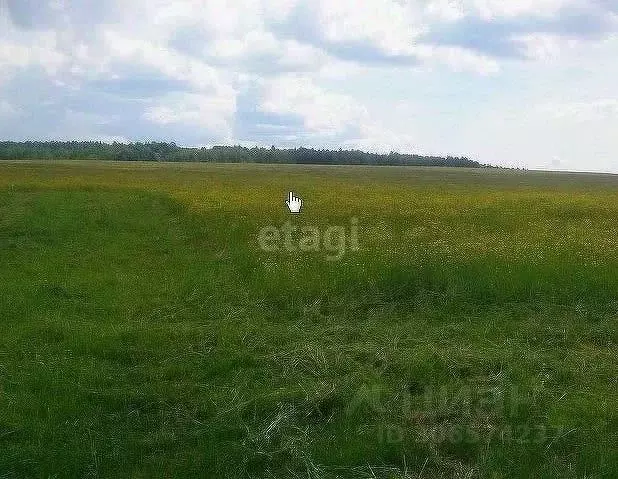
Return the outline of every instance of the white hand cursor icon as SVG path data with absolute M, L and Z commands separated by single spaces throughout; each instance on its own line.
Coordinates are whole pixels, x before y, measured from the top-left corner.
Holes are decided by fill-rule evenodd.
M 292 214 L 299 214 L 302 206 L 302 201 L 303 200 L 298 197 L 294 196 L 294 192 L 289 192 L 289 196 L 287 201 L 285 202 L 289 209 Z

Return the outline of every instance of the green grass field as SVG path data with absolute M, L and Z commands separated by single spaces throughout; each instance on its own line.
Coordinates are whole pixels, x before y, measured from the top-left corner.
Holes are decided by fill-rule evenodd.
M 69 162 L 0 162 L 0 478 L 152 477 L 309 478 L 618 478 L 618 176 L 459 169 Z M 336 224 L 349 228 L 352 217 L 358 220 L 358 250 L 347 249 L 336 262 L 322 244 L 317 251 L 263 251 L 257 238 L 262 227 L 287 223 L 324 230 Z M 283 202 L 291 189 L 306 201 L 301 216 L 291 217 Z

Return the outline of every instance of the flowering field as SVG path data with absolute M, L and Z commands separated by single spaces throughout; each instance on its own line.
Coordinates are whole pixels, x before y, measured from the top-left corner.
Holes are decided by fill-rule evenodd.
M 0 163 L 0 477 L 97 477 L 530 478 L 618 477 L 618 182 L 617 176 L 474 169 L 394 167 L 344 167 L 55 161 Z M 289 190 L 303 198 L 302 214 L 291 216 L 284 203 Z

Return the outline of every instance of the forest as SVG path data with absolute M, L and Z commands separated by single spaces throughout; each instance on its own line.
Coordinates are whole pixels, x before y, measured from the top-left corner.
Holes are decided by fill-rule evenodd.
M 174 142 L 161 142 L 109 143 L 94 141 L 33 141 L 19 142 L 5 141 L 0 143 L 0 160 L 31 159 L 41 160 L 48 159 L 136 161 L 199 162 L 291 164 L 350 165 L 430 166 L 479 168 L 487 166 L 466 157 L 444 156 L 426 156 L 415 154 L 404 154 L 393 152 L 386 154 L 371 153 L 358 150 L 298 148 L 290 149 L 236 146 L 190 147 L 177 146 Z

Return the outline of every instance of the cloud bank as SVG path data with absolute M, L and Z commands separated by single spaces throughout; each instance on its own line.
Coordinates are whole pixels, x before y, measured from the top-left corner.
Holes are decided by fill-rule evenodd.
M 359 148 L 372 150 L 466 155 L 487 163 L 537 168 L 562 166 L 566 169 L 618 171 L 618 141 L 613 133 L 618 126 L 615 58 L 618 53 L 618 4 L 611 0 L 337 0 L 238 0 L 231 2 L 208 0 L 52 0 L 0 0 L 0 139 L 94 139 L 130 141 L 172 140 L 185 145 L 238 144 Z

